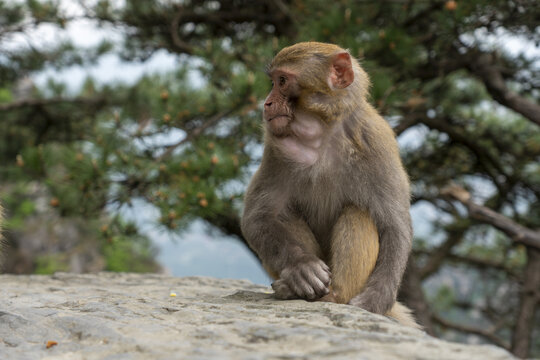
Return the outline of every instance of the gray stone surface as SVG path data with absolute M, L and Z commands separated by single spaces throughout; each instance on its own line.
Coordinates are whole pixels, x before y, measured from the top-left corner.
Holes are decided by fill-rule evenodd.
M 102 273 L 96 275 L 60 274 L 52 276 L 0 276 L 0 359 L 116 359 L 378 359 L 513 359 L 506 351 L 492 346 L 466 345 L 442 341 L 431 337 L 421 331 L 404 327 L 382 316 L 375 315 L 351 306 L 325 303 L 310 303 L 303 301 L 279 301 L 273 299 L 269 288 L 238 280 L 222 280 L 199 277 L 177 278 L 163 275 Z M 57 345 L 47 349 L 46 341 L 57 341 Z M 177 297 L 169 296 L 174 291 Z

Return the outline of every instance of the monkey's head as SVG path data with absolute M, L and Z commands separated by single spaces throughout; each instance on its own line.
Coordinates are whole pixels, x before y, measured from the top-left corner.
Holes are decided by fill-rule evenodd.
M 336 45 L 316 42 L 302 42 L 281 50 L 270 63 L 266 71 L 272 82 L 272 89 L 265 101 L 263 115 L 265 124 L 270 133 L 276 137 L 285 137 L 292 134 L 291 125 L 300 112 L 317 118 L 326 124 L 338 121 L 357 107 L 357 103 L 364 100 L 369 82 L 367 75 L 353 57 L 345 50 Z

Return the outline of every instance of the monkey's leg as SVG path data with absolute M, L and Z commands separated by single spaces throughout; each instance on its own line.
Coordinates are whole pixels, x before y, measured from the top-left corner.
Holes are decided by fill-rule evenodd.
M 353 207 L 348 207 L 342 213 L 333 230 L 331 242 L 331 254 L 330 267 L 332 274 L 332 282 L 329 294 L 320 300 L 341 303 L 347 303 L 362 291 L 369 277 L 375 266 L 379 250 L 379 240 L 377 228 L 367 211 L 361 211 Z M 386 314 L 404 325 L 416 328 L 421 328 L 416 322 L 410 310 L 397 301 Z
M 333 229 L 331 240 L 330 269 L 332 274 L 331 293 L 322 300 L 340 303 L 348 303 L 353 297 L 361 292 L 376 263 L 379 249 L 379 240 L 377 228 L 367 211 L 362 211 L 355 207 L 350 206 L 344 209 Z
M 293 237 L 299 242 L 307 252 L 314 255 L 320 259 L 322 259 L 322 251 L 311 230 L 305 221 L 300 219 L 291 219 L 289 222 L 288 227 Z M 280 279 L 279 274 L 272 269 L 263 262 L 263 266 L 270 276 L 275 280 L 271 287 L 274 289 L 276 297 L 280 299 L 296 299 L 300 298 L 286 282 L 284 279 Z

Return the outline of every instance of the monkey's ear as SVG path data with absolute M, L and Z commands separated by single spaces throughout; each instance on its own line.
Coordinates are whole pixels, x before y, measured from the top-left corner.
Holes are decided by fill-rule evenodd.
M 348 52 L 342 52 L 334 56 L 330 70 L 329 78 L 329 82 L 332 88 L 336 88 L 341 89 L 348 87 L 354 80 L 354 72 L 352 66 L 351 58 Z

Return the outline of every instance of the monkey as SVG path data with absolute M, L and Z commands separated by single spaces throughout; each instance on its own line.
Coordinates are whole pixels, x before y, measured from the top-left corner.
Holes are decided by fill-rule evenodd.
M 242 234 L 250 247 L 259 257 L 264 268 L 273 279 L 272 287 L 277 298 L 327 301 L 357 306 L 371 312 L 389 316 L 406 325 L 418 327 L 409 309 L 395 301 L 412 245 L 409 180 L 401 161 L 394 133 L 389 125 L 368 102 L 369 77 L 349 52 L 336 45 L 316 42 L 302 42 L 282 49 L 268 65 L 266 72 L 271 80 L 272 88 L 263 105 L 264 148 L 260 166 L 253 176 L 246 190 L 241 225 Z

